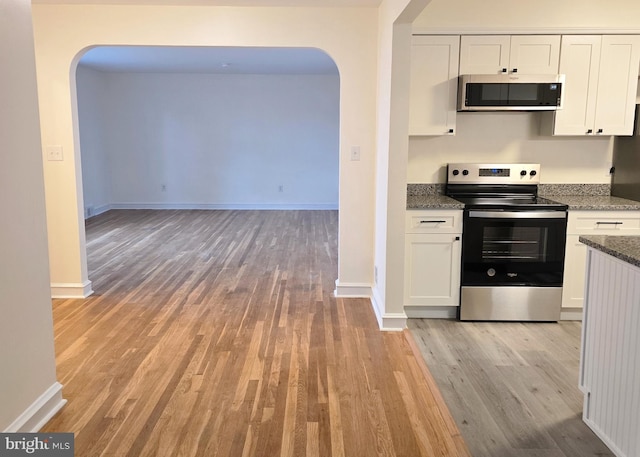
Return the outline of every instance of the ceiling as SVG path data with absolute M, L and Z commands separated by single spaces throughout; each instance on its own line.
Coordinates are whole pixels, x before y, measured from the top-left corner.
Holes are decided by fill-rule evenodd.
M 337 68 L 333 60 L 321 50 L 310 48 L 215 47 L 150 46 L 101 46 L 90 49 L 82 56 L 79 65 L 101 71 L 118 72 L 207 73 L 226 74 L 338 74 Z

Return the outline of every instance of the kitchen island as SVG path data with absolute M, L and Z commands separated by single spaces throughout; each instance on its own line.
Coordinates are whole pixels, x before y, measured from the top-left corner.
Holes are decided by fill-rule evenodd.
M 579 387 L 584 395 L 583 420 L 618 457 L 634 457 L 640 455 L 640 256 L 640 236 L 616 236 L 594 235 L 580 236 L 579 240 L 588 246 L 586 269 L 585 310 L 583 321 Z

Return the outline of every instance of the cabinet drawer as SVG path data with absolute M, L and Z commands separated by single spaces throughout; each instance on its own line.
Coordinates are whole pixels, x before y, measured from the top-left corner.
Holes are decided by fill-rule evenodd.
M 462 233 L 462 211 L 455 211 L 421 210 L 411 211 L 406 212 L 406 233 Z
M 616 234 L 620 235 L 629 234 L 640 234 L 640 211 L 569 211 L 568 220 L 567 233 L 571 235 L 590 234 Z

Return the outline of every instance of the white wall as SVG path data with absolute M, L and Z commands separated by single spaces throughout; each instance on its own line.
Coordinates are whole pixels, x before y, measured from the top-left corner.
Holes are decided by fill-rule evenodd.
M 0 431 L 36 431 L 45 418 L 63 405 L 59 385 L 56 381 L 51 304 L 49 297 L 49 280 L 42 159 L 39 129 L 33 39 L 29 0 L 2 0 L 0 19 L 0 66 L 3 70 L 0 89 L 0 155 L 2 162 L 0 169 L 0 207 L 3 213 L 0 228 L 0 391 Z M 36 404 L 39 399 L 44 402 L 40 407 Z
M 244 75 L 149 73 L 103 73 L 80 71 L 77 76 L 83 168 L 84 207 L 99 202 L 105 188 L 109 188 L 108 203 L 115 207 L 200 208 L 311 208 L 338 209 L 339 121 L 339 75 Z M 86 79 L 99 83 L 97 87 L 87 87 Z M 87 162 L 98 167 L 87 168 Z
M 86 211 L 89 207 L 93 208 L 93 213 L 101 208 L 108 209 L 112 200 L 111 195 L 110 170 L 108 158 L 109 149 L 106 144 L 109 139 L 109 131 L 106 127 L 108 120 L 106 111 L 108 100 L 106 92 L 107 86 L 106 73 L 98 71 L 85 67 L 77 67 L 78 116 L 80 136 L 82 169 L 83 178 L 82 180 L 84 200 L 85 216 L 90 216 Z
M 372 278 L 374 219 L 374 181 L 375 177 L 377 8 L 289 8 L 111 5 L 54 5 L 34 4 L 33 13 L 43 145 L 63 145 L 65 159 L 60 163 L 45 162 L 45 183 L 52 284 L 55 293 L 60 290 L 73 297 L 91 292 L 86 263 L 78 134 L 74 128 L 76 99 L 74 66 L 82 50 L 95 45 L 149 45 L 307 47 L 324 50 L 336 63 L 340 76 L 339 254 L 338 279 L 341 292 L 353 287 L 360 291 L 362 285 L 370 286 Z M 361 161 L 350 161 L 351 146 L 360 146 Z
M 428 137 L 411 137 L 409 144 L 409 162 L 407 176 L 407 183 L 446 183 L 446 164 L 458 162 L 511 163 L 541 163 L 540 179 L 542 183 L 581 183 L 606 184 L 610 183 L 609 171 L 612 160 L 612 141 L 610 137 L 597 138 L 565 137 L 554 137 L 540 134 L 541 113 L 503 113 L 457 113 L 456 136 Z
M 377 111 L 378 126 L 377 135 L 377 149 L 375 235 L 374 282 L 372 290 L 372 300 L 380 327 L 387 329 L 401 329 L 405 327 L 406 317 L 403 308 L 404 243 L 404 214 L 406 210 L 406 182 L 407 166 L 411 22 L 430 0 L 384 0 L 380 6 L 378 22 L 378 78 Z

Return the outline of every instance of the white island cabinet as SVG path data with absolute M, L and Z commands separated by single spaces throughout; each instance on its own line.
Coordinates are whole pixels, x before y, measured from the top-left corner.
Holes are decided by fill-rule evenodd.
M 408 210 L 406 214 L 404 303 L 406 316 L 411 317 L 449 318 L 456 317 L 459 304 L 462 225 L 462 210 Z
M 584 395 L 583 420 L 618 457 L 638 457 L 640 453 L 640 237 L 595 235 L 579 237 L 588 246 L 587 253 L 586 282 L 579 384 Z

